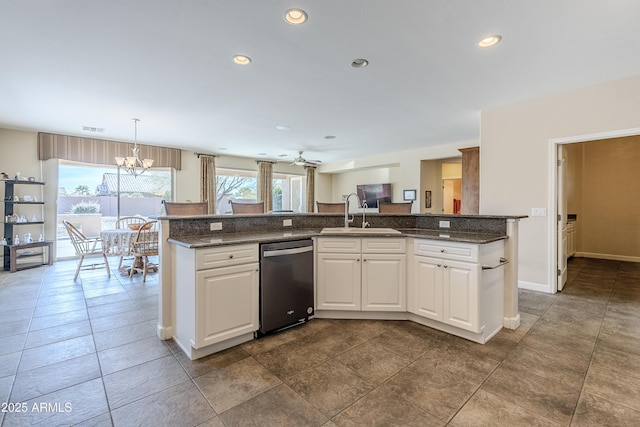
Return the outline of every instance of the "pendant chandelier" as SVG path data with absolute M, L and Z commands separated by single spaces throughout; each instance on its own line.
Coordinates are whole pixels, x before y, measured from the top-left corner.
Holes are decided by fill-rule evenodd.
M 135 177 L 142 174 L 152 167 L 154 160 L 152 159 L 147 159 L 141 160 L 139 157 L 139 149 L 137 145 L 137 123 L 141 120 L 133 118 L 135 131 L 134 147 L 132 148 L 133 156 L 129 157 L 115 157 L 116 164 L 120 168 L 124 168 L 129 173 Z

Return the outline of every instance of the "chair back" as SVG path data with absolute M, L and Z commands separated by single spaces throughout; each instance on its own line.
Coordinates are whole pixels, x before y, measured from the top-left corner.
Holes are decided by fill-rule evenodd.
M 378 209 L 379 213 L 411 213 L 412 207 L 412 202 L 406 202 L 398 203 L 386 202 L 378 201 Z
M 232 214 L 249 214 L 264 213 L 264 202 L 246 203 L 230 201 L 232 208 Z
M 163 202 L 165 206 L 165 210 L 167 215 L 183 216 L 190 215 L 208 215 L 208 202 Z
M 140 226 L 132 243 L 132 254 L 136 256 L 149 256 L 158 255 L 159 249 L 158 240 L 157 221 L 155 220 L 145 222 L 142 226 Z
M 122 217 L 117 220 L 115 224 L 115 228 L 117 229 L 121 229 L 128 228 L 129 225 L 134 224 L 139 225 L 144 224 L 147 220 L 144 218 L 136 216 L 128 216 L 126 217 Z
M 99 239 L 93 238 L 88 238 L 70 222 L 64 220 L 63 222 L 77 256 L 96 254 L 97 253 L 102 253 L 101 244 L 98 248 Z
M 333 203 L 317 202 L 316 200 L 317 213 L 340 213 L 345 214 L 345 203 Z

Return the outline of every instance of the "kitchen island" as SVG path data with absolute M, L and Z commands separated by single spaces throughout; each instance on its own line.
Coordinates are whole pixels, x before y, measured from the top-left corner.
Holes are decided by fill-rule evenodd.
M 372 229 L 343 231 L 343 215 L 327 214 L 292 214 L 287 215 L 160 217 L 160 318 L 157 335 L 162 339 L 174 339 L 190 358 L 194 359 L 252 339 L 258 327 L 259 268 L 258 249 L 260 243 L 314 238 L 316 264 L 315 317 L 334 318 L 376 318 L 414 321 L 483 343 L 504 327 L 515 329 L 520 324 L 517 303 L 517 223 L 522 216 L 368 215 Z M 335 243 L 341 253 L 329 248 Z M 341 285 L 335 278 L 346 278 Z M 449 227 L 439 228 L 443 220 Z M 457 290 L 457 294 L 451 295 L 449 289 Z M 372 277 L 384 278 L 376 283 Z

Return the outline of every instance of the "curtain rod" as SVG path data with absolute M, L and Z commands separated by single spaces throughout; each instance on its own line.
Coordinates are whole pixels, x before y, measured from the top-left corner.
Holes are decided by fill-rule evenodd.
M 212 157 L 219 157 L 218 155 L 214 154 L 210 154 L 204 153 L 194 152 L 194 156 L 195 154 L 199 159 L 201 156 Z

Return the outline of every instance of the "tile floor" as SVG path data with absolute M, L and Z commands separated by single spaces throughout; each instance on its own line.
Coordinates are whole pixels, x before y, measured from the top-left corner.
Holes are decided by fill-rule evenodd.
M 109 280 L 104 270 L 82 272 L 78 283 L 73 283 L 74 261 L 12 274 L 0 273 L 0 394 L 2 426 L 61 425 L 122 426 L 350 426 L 354 425 L 459 426 L 530 426 L 637 425 L 640 415 L 640 264 L 597 260 L 572 259 L 568 286 L 561 294 L 551 295 L 522 290 L 520 294 L 522 325 L 517 331 L 504 330 L 487 345 L 479 345 L 408 322 L 313 320 L 307 324 L 191 363 L 171 342 L 162 342 L 155 337 L 158 284 L 152 273 L 146 283 L 114 274 Z

